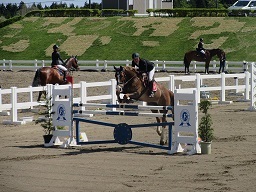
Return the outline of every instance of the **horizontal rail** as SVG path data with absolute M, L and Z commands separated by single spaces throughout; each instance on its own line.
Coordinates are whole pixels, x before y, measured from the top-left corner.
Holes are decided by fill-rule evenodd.
M 73 110 L 74 114 L 78 113 L 81 114 L 95 114 L 108 115 L 112 115 L 129 116 L 138 116 L 155 117 L 173 117 L 173 115 L 172 114 L 162 113 L 147 113 L 137 112 L 121 111 L 114 111 L 98 110 Z
M 113 108 L 117 108 L 134 109 L 138 109 L 142 110 L 146 109 L 149 110 L 147 109 L 158 110 L 171 110 L 174 108 L 171 106 L 151 106 L 135 105 L 119 104 L 104 104 L 88 103 L 84 104 L 80 103 L 74 103 L 73 106 L 75 107 L 79 107 L 83 106 L 88 107 L 100 107 Z
M 0 69 L 5 70 L 35 70 L 41 67 L 46 66 L 50 66 L 51 62 L 51 60 L 9 60 L 2 59 L 4 60 L 0 60 Z M 131 60 L 79 60 L 80 71 L 81 70 L 114 70 L 113 66 L 116 65 L 126 65 L 126 66 L 131 64 Z M 156 67 L 156 70 L 163 71 L 184 71 L 183 61 L 172 61 L 156 60 L 152 62 L 154 62 Z M 226 61 L 226 65 L 224 69 L 238 72 L 237 71 L 243 72 L 248 70 L 248 64 L 252 61 Z M 204 67 L 205 63 L 203 62 L 192 61 L 190 66 L 194 72 L 201 70 L 204 70 Z M 210 67 L 211 67 L 213 71 L 217 71 L 217 64 L 219 67 L 219 61 L 214 60 L 210 62 Z

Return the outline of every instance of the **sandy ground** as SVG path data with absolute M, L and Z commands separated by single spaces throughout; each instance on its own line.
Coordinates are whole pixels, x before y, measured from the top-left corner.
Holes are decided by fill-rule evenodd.
M 166 151 L 133 145 L 105 144 L 76 147 L 68 149 L 54 148 L 43 148 L 43 130 L 40 126 L 33 123 L 18 126 L 0 124 L 1 135 L 0 158 L 0 192 L 41 192 L 53 191 L 57 192 L 70 191 L 93 191 L 115 192 L 124 191 L 130 192 L 155 191 L 167 192 L 210 191 L 222 192 L 227 191 L 234 192 L 255 191 L 256 183 L 256 151 L 254 147 L 256 140 L 255 122 L 256 123 L 255 112 L 246 111 L 250 103 L 242 102 L 235 102 L 229 105 L 213 105 L 210 111 L 213 121 L 214 134 L 215 138 L 212 144 L 212 155 L 197 155 L 189 156 L 184 154 L 168 155 Z M 0 71 L 0 83 L 3 88 L 9 88 L 13 86 L 26 87 L 30 85 L 35 72 L 4 72 Z M 112 139 L 113 129 L 89 124 L 83 123 L 80 128 L 86 132 L 89 140 L 100 139 Z M 110 72 L 74 72 L 75 83 L 80 81 L 95 82 L 109 80 L 115 76 Z M 93 118 L 107 122 L 118 123 L 125 122 L 129 124 L 149 122 L 155 122 L 155 118 L 135 117 L 98 116 Z M 134 132 L 134 138 L 143 141 L 158 143 L 159 139 L 153 127 L 148 129 L 139 129 Z M 156 76 L 165 76 L 169 73 L 157 73 Z M 0 122 L 8 117 L 0 116 Z M 32 114 L 36 118 L 38 114 Z

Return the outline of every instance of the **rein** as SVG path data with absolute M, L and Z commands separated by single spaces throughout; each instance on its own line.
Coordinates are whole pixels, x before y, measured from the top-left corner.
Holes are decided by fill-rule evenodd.
M 133 76 L 129 79 L 129 80 L 124 83 L 123 84 L 124 87 L 126 85 L 135 77 L 137 76 L 135 75 Z

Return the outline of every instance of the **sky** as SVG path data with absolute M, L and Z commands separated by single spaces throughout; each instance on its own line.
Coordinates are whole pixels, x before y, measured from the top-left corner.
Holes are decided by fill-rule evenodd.
M 18 4 L 22 1 L 26 4 L 28 5 L 26 6 L 31 6 L 35 1 L 35 4 L 37 4 L 41 2 L 41 4 L 44 8 L 45 5 L 50 6 L 53 2 L 60 3 L 60 2 L 65 3 L 69 6 L 69 5 L 73 3 L 76 6 L 80 7 L 84 6 L 85 1 L 86 2 L 89 3 L 89 0 L 0 0 L 0 4 L 4 3 L 3 4 L 5 5 L 9 3 L 15 4 L 14 3 Z M 101 3 L 101 0 L 91 0 L 91 3 Z

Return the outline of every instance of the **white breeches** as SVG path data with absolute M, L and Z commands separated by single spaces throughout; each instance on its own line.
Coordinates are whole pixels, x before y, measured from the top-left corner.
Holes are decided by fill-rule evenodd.
M 152 81 L 154 77 L 155 70 L 155 66 L 149 73 L 148 75 L 149 81 Z
M 204 54 L 205 54 L 205 50 L 201 50 L 200 52 Z
M 62 65 L 57 65 L 58 67 L 64 71 L 67 71 L 67 68 Z

